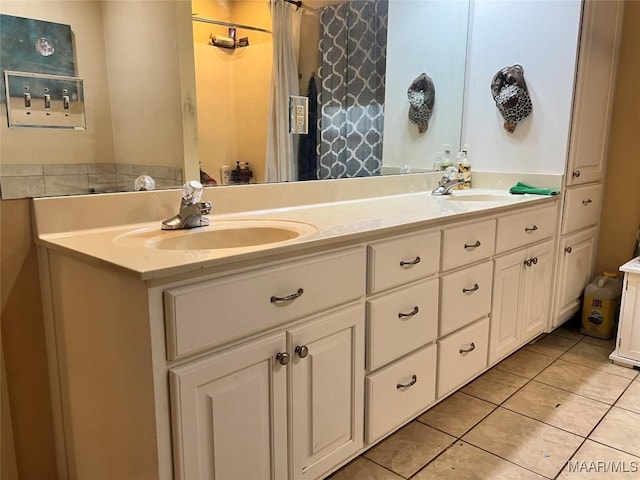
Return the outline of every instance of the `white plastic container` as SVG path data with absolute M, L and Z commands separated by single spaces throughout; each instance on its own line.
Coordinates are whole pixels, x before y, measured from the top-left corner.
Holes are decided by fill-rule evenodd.
M 604 274 L 598 276 L 585 288 L 582 315 L 582 324 L 581 331 L 583 334 L 602 339 L 608 339 L 613 337 L 619 311 L 621 292 L 622 294 L 622 280 L 617 277 L 617 272 L 604 272 Z

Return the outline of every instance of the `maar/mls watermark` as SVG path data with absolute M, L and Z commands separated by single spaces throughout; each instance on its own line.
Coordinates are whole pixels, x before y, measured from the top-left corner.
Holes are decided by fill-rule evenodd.
M 603 460 L 587 461 L 576 461 L 569 461 L 566 467 L 568 472 L 587 473 L 636 473 L 640 471 L 640 465 L 638 461 L 607 461 Z

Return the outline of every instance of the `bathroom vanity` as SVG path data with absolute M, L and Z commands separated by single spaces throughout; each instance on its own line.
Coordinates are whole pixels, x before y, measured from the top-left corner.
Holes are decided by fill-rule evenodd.
M 615 363 L 634 368 L 640 368 L 640 257 L 636 257 L 620 267 L 620 271 L 624 272 L 623 291 L 621 301 L 621 307 L 616 342 L 616 349 L 611 354 L 609 358 Z
M 52 384 L 58 412 L 57 445 L 61 471 L 70 478 L 189 479 L 320 479 L 440 401 L 533 338 L 550 329 L 553 260 L 559 198 L 472 190 L 439 199 L 414 184 L 433 180 L 426 174 L 398 179 L 361 179 L 362 185 L 412 181 L 414 193 L 399 193 L 211 215 L 211 226 L 180 232 L 160 232 L 160 220 L 171 215 L 179 204 L 179 191 L 33 200 L 45 304 Z M 159 243 L 161 235 L 201 238 L 232 223 L 237 230 L 257 224 L 297 230 L 297 236 L 264 244 L 213 249 L 197 243 Z M 286 198 L 281 189 L 313 189 L 313 181 L 302 184 L 265 185 L 254 190 L 272 198 Z M 224 203 L 227 189 L 206 190 L 205 195 L 214 205 Z M 102 217 L 82 213 L 102 210 L 101 201 L 111 205 Z M 71 219 L 61 213 L 71 208 L 79 213 Z

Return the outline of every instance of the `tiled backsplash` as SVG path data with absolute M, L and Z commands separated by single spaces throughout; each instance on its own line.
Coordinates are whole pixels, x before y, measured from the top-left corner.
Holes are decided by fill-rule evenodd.
M 30 197 L 55 196 L 65 195 L 95 193 L 108 193 L 134 190 L 134 181 L 140 175 L 149 175 L 155 180 L 156 188 L 169 188 L 182 185 L 183 181 L 182 169 L 171 167 L 128 164 L 103 163 L 99 164 L 56 164 L 0 165 L 0 188 L 3 200 Z

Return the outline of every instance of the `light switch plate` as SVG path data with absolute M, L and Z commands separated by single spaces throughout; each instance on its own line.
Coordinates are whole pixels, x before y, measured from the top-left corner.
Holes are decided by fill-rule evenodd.
M 298 134 L 308 134 L 308 97 L 289 95 L 289 102 L 290 124 L 289 133 Z
M 27 72 L 5 71 L 5 79 L 8 120 L 9 127 L 55 128 L 84 130 L 86 126 L 84 105 L 83 80 L 77 77 L 31 73 Z

